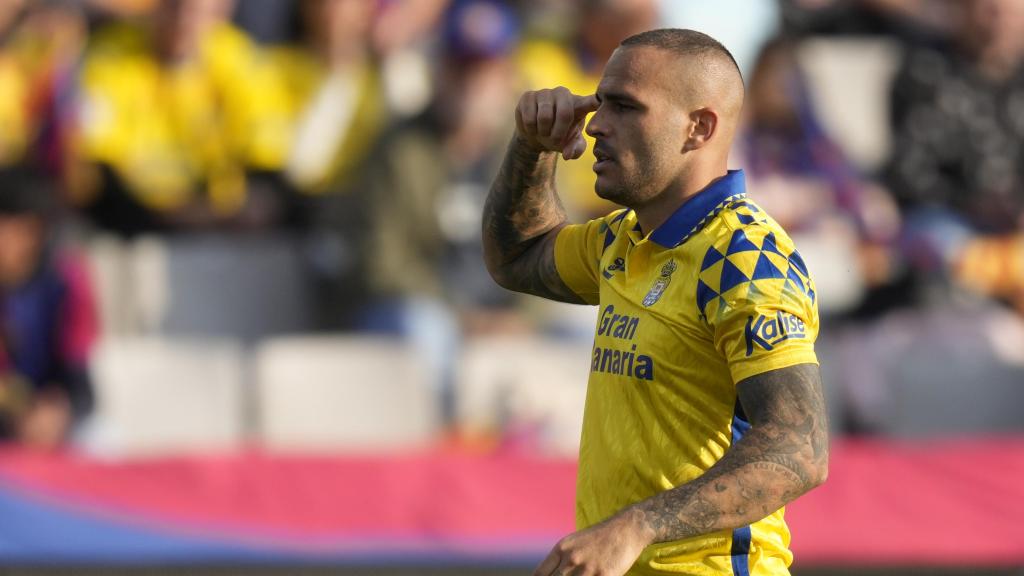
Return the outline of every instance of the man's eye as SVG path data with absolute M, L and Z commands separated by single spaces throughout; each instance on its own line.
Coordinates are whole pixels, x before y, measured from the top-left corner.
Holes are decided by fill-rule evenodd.
M 614 105 L 615 109 L 620 111 L 633 110 L 634 106 L 626 103 L 620 102 L 615 102 Z

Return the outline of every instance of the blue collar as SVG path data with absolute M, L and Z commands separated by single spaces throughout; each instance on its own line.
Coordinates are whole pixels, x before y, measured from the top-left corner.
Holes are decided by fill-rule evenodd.
M 685 201 L 664 223 L 651 233 L 650 240 L 665 248 L 672 248 L 683 243 L 693 234 L 700 230 L 706 222 L 721 209 L 726 201 L 745 195 L 744 170 L 729 170 L 726 175 L 713 182 L 705 188 Z

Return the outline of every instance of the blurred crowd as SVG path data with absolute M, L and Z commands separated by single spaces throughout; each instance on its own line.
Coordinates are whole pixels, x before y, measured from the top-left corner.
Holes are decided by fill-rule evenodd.
M 590 338 L 592 317 L 514 297 L 493 285 L 482 264 L 478 224 L 483 202 L 513 127 L 511 111 L 521 90 L 562 85 L 577 93 L 593 92 L 605 62 L 620 40 L 639 31 L 664 26 L 693 27 L 717 36 L 736 53 L 748 86 L 745 130 L 736 145 L 735 163 L 747 171 L 749 193 L 795 235 L 821 285 L 824 353 L 844 404 L 837 426 L 846 432 L 874 432 L 888 392 L 878 366 L 894 361 L 891 336 L 910 324 L 926 331 L 964 317 L 993 319 L 1005 328 L 1024 315 L 1024 3 L 1014 0 L 743 0 L 710 3 L 626 0 L 3 0 L 0 11 L 0 435 L 37 445 L 56 446 L 91 408 L 88 355 L 102 331 L 85 248 L 93 237 L 285 236 L 302 238 L 315 312 L 306 329 L 390 334 L 428 351 L 442 389 L 450 378 L 448 357 L 467 337 L 494 332 L 546 332 L 566 338 Z M 805 61 L 822 39 L 879 39 L 891 46 L 884 82 L 887 154 L 874 164 L 857 161 L 825 118 Z M 558 182 L 568 211 L 578 221 L 613 208 L 596 197 L 588 161 L 561 164 Z

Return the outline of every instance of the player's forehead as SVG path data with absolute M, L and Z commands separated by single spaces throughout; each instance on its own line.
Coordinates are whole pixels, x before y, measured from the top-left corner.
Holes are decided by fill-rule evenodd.
M 651 95 L 651 91 L 666 86 L 666 76 L 674 74 L 678 63 L 672 62 L 673 56 L 665 51 L 654 47 L 644 46 L 631 46 L 617 48 L 606 65 L 597 89 L 598 98 L 608 95 L 623 95 L 639 100 Z

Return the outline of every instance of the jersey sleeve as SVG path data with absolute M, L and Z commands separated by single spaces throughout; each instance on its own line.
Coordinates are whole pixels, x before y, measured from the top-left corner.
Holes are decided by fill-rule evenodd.
M 819 325 L 815 288 L 805 264 L 787 235 L 768 226 L 754 225 L 736 229 L 720 238 L 708 248 L 703 260 L 697 286 L 697 302 L 702 316 L 711 330 L 715 347 L 727 362 L 734 382 L 765 372 L 804 363 L 817 363 L 814 345 Z
M 618 211 L 601 218 L 595 219 L 583 224 L 569 225 L 560 230 L 555 243 L 555 262 L 558 273 L 564 283 L 576 294 L 587 303 L 593 305 L 598 305 L 600 260 L 604 249 L 614 236 L 610 226 L 614 225 L 622 211 Z

